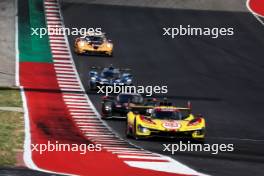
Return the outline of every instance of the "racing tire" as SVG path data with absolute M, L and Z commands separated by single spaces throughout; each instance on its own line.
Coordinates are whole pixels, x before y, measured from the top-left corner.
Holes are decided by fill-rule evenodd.
M 128 123 L 126 126 L 126 136 L 127 138 L 131 138 L 132 137 L 131 132 L 128 126 Z
M 114 56 L 113 52 L 109 54 L 105 54 L 109 57 L 113 57 Z
M 100 117 L 104 120 L 107 120 L 111 118 L 112 116 L 112 114 L 108 113 L 110 114 L 104 114 Z
M 136 130 L 137 127 L 136 124 L 136 119 L 134 120 L 133 133 L 133 137 L 135 140 L 139 140 L 139 137 L 136 133 L 137 128 Z
M 91 91 L 95 91 L 96 89 L 96 85 L 94 85 L 90 84 L 90 89 Z

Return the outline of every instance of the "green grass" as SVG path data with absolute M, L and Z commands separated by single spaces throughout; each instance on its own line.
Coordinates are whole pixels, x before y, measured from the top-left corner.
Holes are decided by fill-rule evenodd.
M 1 111 L 0 112 L 0 166 L 15 166 L 16 162 L 16 158 L 17 150 L 19 150 L 23 149 L 24 132 L 23 131 L 24 129 L 23 124 L 24 126 L 23 117 L 23 113 L 19 112 Z M 0 106 L 5 107 L 3 106 L 14 107 L 21 107 L 22 105 L 20 94 L 18 90 L 0 90 Z
M 2 90 L 0 87 L 0 108 L 1 106 L 4 107 L 22 107 L 22 101 L 21 99 L 19 90 L 11 89 L 6 89 L 2 88 Z

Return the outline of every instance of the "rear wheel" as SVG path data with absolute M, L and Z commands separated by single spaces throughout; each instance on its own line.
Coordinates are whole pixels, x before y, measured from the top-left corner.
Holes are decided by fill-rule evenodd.
M 111 118 L 112 116 L 112 114 L 108 113 L 110 114 L 104 114 L 100 117 L 105 120 L 106 120 Z

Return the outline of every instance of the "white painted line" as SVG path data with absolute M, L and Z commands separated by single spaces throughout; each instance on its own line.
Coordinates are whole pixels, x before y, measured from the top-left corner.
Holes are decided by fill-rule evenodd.
M 58 81 L 58 84 L 61 85 L 78 85 L 79 87 L 79 83 L 74 81 L 75 82 L 71 81 Z
M 57 80 L 62 81 L 75 81 L 77 79 L 64 78 L 57 78 Z
M 65 44 L 65 40 L 63 39 L 58 40 L 60 39 L 53 39 L 49 41 L 51 42 L 49 43 L 61 43 Z
M 57 74 L 57 77 L 64 78 L 75 78 L 75 75 L 67 75 L 61 74 Z
M 60 18 L 58 17 L 48 17 L 45 19 L 50 20 L 60 20 Z
M 111 136 L 93 136 L 89 138 L 93 140 L 104 139 L 114 139 L 112 140 L 116 139 L 117 139 L 117 138 L 113 132 L 113 135 Z M 103 125 L 104 125 L 104 124 L 103 123 Z
M 85 128 L 81 127 L 79 128 L 83 131 L 88 131 L 89 129 L 92 130 L 90 129 L 97 130 L 101 130 L 105 129 L 105 127 L 101 127 L 95 126 L 97 127 L 89 126 Z
M 56 2 L 49 2 L 45 1 L 44 4 L 47 5 L 56 5 L 57 7 L 58 3 Z
M 90 126 L 94 125 L 98 125 L 93 123 L 93 122 L 97 123 L 101 123 L 102 125 L 102 121 L 98 120 L 96 117 L 96 116 L 91 117 L 81 116 L 76 117 L 78 116 L 72 116 L 72 118 L 76 121 L 74 122 L 86 123 L 88 125 L 89 123 Z
M 51 49 L 53 51 L 57 50 L 58 51 L 69 51 L 68 48 L 67 47 L 63 45 L 64 46 L 52 46 Z M 71 52 L 69 52 L 69 53 L 70 53 Z M 71 66 L 72 66 L 72 65 L 71 64 Z
M 64 68 L 65 67 L 70 68 L 68 67 L 73 68 L 72 65 L 68 64 L 57 64 L 57 63 L 53 65 L 56 67 L 60 67 Z M 76 78 L 76 80 L 77 80 L 77 79 Z
M 69 105 L 66 107 L 70 108 L 74 108 L 87 109 L 87 107 L 89 107 L 89 105 L 87 106 L 79 106 Z
M 62 91 L 83 91 L 80 89 L 71 89 L 65 88 L 61 88 Z
M 54 62 L 59 63 L 72 63 L 72 61 L 70 60 L 63 60 L 53 59 Z
M 81 113 L 77 112 L 70 112 L 71 115 L 82 115 L 89 116 L 90 114 L 94 114 L 94 112 L 86 113 L 82 112 L 84 113 L 80 112 Z
M 143 151 L 145 150 L 137 148 L 125 147 L 103 147 L 108 150 L 113 150 L 111 149 L 116 150 L 117 149 L 118 150 L 122 150 L 126 151 L 127 150 L 132 150 Z
M 118 155 L 119 158 L 134 159 L 142 159 L 157 160 L 164 160 L 166 159 L 162 159 L 161 157 L 154 157 L 140 156 L 135 156 L 131 155 L 133 156 L 129 155 Z
M 155 155 L 151 153 L 136 152 L 128 151 L 130 152 L 122 151 L 120 152 L 112 152 L 113 154 L 122 155 L 127 155 L 142 156 L 157 157 L 161 158 L 160 157 L 159 155 Z
M 125 151 L 126 153 L 126 151 L 141 152 L 149 152 L 141 149 L 128 147 L 114 147 L 112 148 L 106 148 L 108 151 L 113 152 L 118 152 Z
M 63 55 L 53 54 L 53 58 L 56 59 L 69 59 L 70 61 L 69 55 L 64 55 L 66 54 Z
M 65 102 L 66 104 L 71 105 L 84 105 L 88 106 L 90 105 L 86 102 L 87 103 L 83 103 L 69 102 Z
M 115 140 L 111 139 L 99 139 L 94 141 L 101 142 L 123 142 L 127 143 L 127 142 L 123 140 L 119 140 L 113 139 Z
M 50 34 L 49 38 L 55 40 L 64 40 L 64 38 L 60 36 L 51 36 Z
M 49 43 L 61 43 L 65 44 L 65 40 L 61 40 L 55 39 L 56 40 L 53 39 L 49 41 L 51 42 Z
M 90 125 L 89 123 L 77 122 L 76 122 L 78 126 L 79 127 L 85 129 L 89 129 L 87 128 L 95 130 L 96 129 L 97 130 L 101 130 L 105 128 L 103 125 L 97 124 L 96 125 L 94 124 Z M 97 126 L 98 125 L 100 126 Z
M 49 12 L 47 13 L 52 12 L 59 12 L 59 9 L 46 9 L 46 12 Z
M 59 9 L 58 5 L 45 5 L 45 7 L 47 10 L 58 9 Z
M 107 151 L 112 152 L 132 152 L 145 153 L 149 153 L 151 152 L 143 151 L 145 150 L 133 149 L 125 149 L 127 150 L 119 149 L 107 149 Z
M 60 70 L 73 71 L 73 69 L 71 68 L 59 67 L 55 67 L 54 66 L 55 70 Z
M 56 24 L 57 25 L 61 25 L 61 21 L 47 21 L 48 26 L 49 25 L 53 25 Z
M 65 46 L 65 44 L 60 44 L 54 43 L 50 43 L 50 46 L 53 46 L 51 47 L 56 46 Z
M 70 102 L 87 102 L 87 100 L 85 99 L 72 99 L 66 98 L 63 100 Z
M 118 150 L 113 150 L 115 151 L 107 150 L 109 151 L 116 154 L 120 154 L 124 153 L 131 154 L 143 154 L 154 155 L 150 152 L 144 151 L 130 150 L 125 150 L 127 151 L 121 150 L 122 151 Z M 156 155 L 159 157 L 161 156 Z
M 87 110 L 83 109 L 69 109 L 70 112 L 94 112 L 90 109 L 85 109 Z
M 59 84 L 59 87 L 64 88 L 78 88 L 79 90 L 79 85 L 75 86 L 77 85 L 67 85 L 69 84 L 65 85 Z
M 59 17 L 59 13 L 46 13 L 46 16 L 49 17 Z
M 55 25 L 49 24 L 46 26 L 50 29 L 62 29 L 62 26 L 60 25 L 55 24 L 57 25 Z
M 89 125 L 92 126 L 94 125 L 95 127 L 99 125 L 98 124 L 102 125 L 102 122 L 95 118 L 94 119 L 90 118 L 74 118 L 74 120 L 77 124 L 77 121 L 79 123 L 83 123 L 87 122 L 87 126 L 89 122 Z
M 56 54 L 60 54 L 58 53 L 62 54 L 69 55 L 69 51 L 58 51 L 52 50 L 52 55 L 53 53 Z
M 112 135 L 112 133 L 111 132 L 97 131 L 95 129 L 95 131 L 82 132 L 85 134 L 92 134 L 105 135 Z M 85 130 L 87 131 L 89 129 Z
M 65 93 L 62 95 L 69 96 L 84 96 L 85 98 L 85 93 L 79 94 L 81 93 Z
M 74 98 L 85 99 L 86 101 L 86 97 L 82 95 L 65 95 L 64 93 L 63 97 L 66 98 Z
M 68 86 L 66 85 L 71 86 L 79 86 L 79 83 L 78 82 L 68 81 L 58 81 L 59 86 L 60 85 L 63 85 Z
M 97 137 L 102 136 L 109 136 L 109 137 L 114 135 L 110 135 L 98 134 L 99 135 L 95 134 L 86 134 L 84 135 L 89 137 L 92 136 L 99 136 Z
M 82 128 L 87 127 L 93 127 L 93 125 L 91 125 L 91 122 L 93 121 L 90 121 L 97 118 L 92 117 L 94 118 L 85 118 L 81 120 L 76 121 L 76 123 L 78 126 L 79 127 L 84 127 Z M 95 126 L 98 127 L 103 127 L 103 125 L 99 125 L 101 126 Z M 98 121 L 98 120 L 95 122 L 100 122 L 102 121 Z M 88 120 L 85 120 L 86 119 Z

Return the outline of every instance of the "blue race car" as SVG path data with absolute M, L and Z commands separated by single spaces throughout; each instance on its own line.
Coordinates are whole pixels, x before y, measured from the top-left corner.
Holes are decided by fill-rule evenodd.
M 122 69 L 114 68 L 113 66 L 109 66 L 102 69 L 95 67 L 94 66 L 90 72 L 89 71 L 90 78 L 89 85 L 90 83 L 90 88 L 91 90 L 95 90 L 99 88 L 96 86 L 115 86 L 113 85 L 122 86 L 127 86 L 132 85 L 132 76 L 129 72 L 128 74 L 129 69 Z

